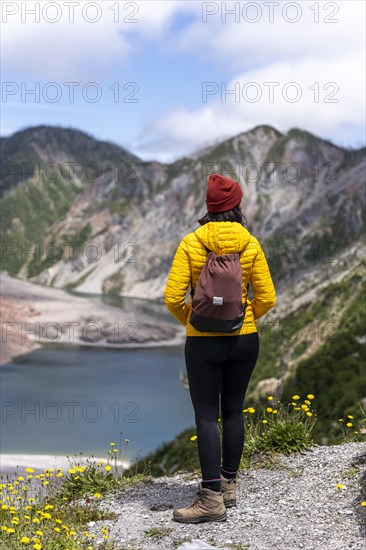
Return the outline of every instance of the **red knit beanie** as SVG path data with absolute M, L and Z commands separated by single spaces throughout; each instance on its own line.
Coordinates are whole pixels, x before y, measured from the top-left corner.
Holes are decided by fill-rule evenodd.
M 207 212 L 216 213 L 228 211 L 239 205 L 243 194 L 243 192 L 238 182 L 218 174 L 214 174 L 209 177 L 206 198 Z

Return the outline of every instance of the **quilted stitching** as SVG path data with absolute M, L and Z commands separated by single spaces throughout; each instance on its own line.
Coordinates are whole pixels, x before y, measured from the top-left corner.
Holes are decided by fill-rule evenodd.
M 258 240 L 245 228 L 241 224 L 234 222 L 211 222 L 202 226 L 194 232 L 188 233 L 182 240 L 177 248 L 164 292 L 165 302 L 167 308 L 181 324 L 185 325 L 187 336 L 216 336 L 245 334 L 257 331 L 255 320 L 264 315 L 276 302 L 276 294 L 270 272 L 264 252 Z M 189 322 L 192 309 L 192 297 L 186 303 L 186 297 L 189 287 L 195 288 L 207 255 L 205 246 L 219 255 L 232 253 L 241 252 L 240 258 L 243 272 L 243 303 L 247 298 L 247 285 L 249 280 L 253 290 L 254 300 L 247 300 L 248 304 L 243 325 L 238 331 L 227 333 L 198 332 Z

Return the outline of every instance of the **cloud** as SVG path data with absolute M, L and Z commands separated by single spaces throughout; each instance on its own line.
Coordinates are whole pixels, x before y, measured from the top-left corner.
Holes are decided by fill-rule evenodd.
M 121 2 L 88 2 L 81 0 L 71 9 L 68 2 L 2 2 L 2 16 L 6 21 L 2 27 L 2 59 L 3 71 L 10 75 L 22 75 L 22 79 L 56 80 L 97 81 L 120 71 L 120 65 L 128 62 L 134 50 L 133 41 L 133 34 L 150 39 L 165 33 L 177 13 L 189 9 L 179 1 Z M 36 12 L 39 20 L 29 12 L 37 6 Z
M 347 142 L 360 136 L 365 116 L 364 99 L 365 95 L 364 70 L 365 63 L 364 36 L 365 3 L 357 1 L 339 2 L 269 2 L 274 8 L 274 21 L 270 22 L 267 2 L 204 2 L 173 0 L 168 1 L 116 2 L 112 1 L 94 2 L 79 0 L 75 5 L 75 20 L 70 22 L 66 2 L 38 2 L 40 6 L 60 4 L 63 17 L 56 23 L 47 22 L 43 13 L 38 24 L 30 14 L 23 24 L 21 11 L 8 17 L 8 21 L 2 25 L 2 59 L 3 77 L 14 81 L 98 82 L 119 80 L 123 69 L 136 63 L 141 75 L 147 73 L 146 87 L 152 77 L 158 82 L 163 66 L 144 67 L 144 52 L 157 45 L 177 63 L 177 69 L 188 66 L 187 59 L 194 59 L 194 69 L 184 82 L 188 92 L 187 97 L 180 95 L 174 108 L 167 111 L 164 106 L 165 90 L 160 90 L 158 116 L 149 103 L 140 105 L 141 109 L 126 131 L 133 150 L 137 155 L 164 160 L 189 153 L 216 140 L 226 138 L 249 129 L 258 124 L 271 124 L 281 131 L 297 126 L 325 137 Z M 200 83 L 196 73 L 201 64 L 214 92 L 205 101 L 199 93 Z M 296 82 L 303 94 L 298 102 L 292 103 L 281 96 L 289 82 Z M 250 99 L 256 87 L 244 88 L 250 82 L 257 82 L 262 95 L 256 103 L 245 98 L 245 89 Z M 2 1 L 3 18 L 5 5 L 18 5 L 20 9 L 31 9 L 37 2 L 8 2 Z M 100 19 L 95 23 L 86 21 L 99 13 L 91 7 L 82 15 L 86 5 L 97 4 L 101 10 Z M 296 15 L 294 7 L 283 13 L 284 5 L 300 7 L 301 16 L 295 24 L 287 21 Z M 236 6 L 240 9 L 238 22 L 229 14 L 224 22 L 224 11 Z M 221 97 L 220 87 L 239 90 L 238 102 L 231 94 Z M 280 82 L 274 89 L 274 102 L 269 101 L 267 82 Z M 204 22 L 201 12 L 209 6 L 216 12 Z M 256 23 L 249 22 L 255 15 L 255 5 L 261 15 Z M 55 17 L 56 7 L 46 12 L 46 18 Z M 331 100 L 332 85 L 336 103 L 325 102 L 326 97 Z M 94 114 L 93 123 L 98 133 L 98 121 Z M 63 113 L 59 113 L 60 123 L 65 124 Z M 146 121 L 140 128 L 135 128 L 141 119 Z M 102 117 L 112 116 L 107 108 Z M 117 4 L 121 10 L 115 22 Z M 314 97 L 318 85 L 319 103 Z M 291 95 L 296 88 L 290 86 L 287 91 Z M 81 117 L 72 123 L 85 122 Z
M 202 16 L 194 20 L 180 35 L 177 45 L 181 51 L 190 52 L 203 59 L 223 64 L 232 70 L 253 68 L 280 61 L 296 61 L 319 56 L 323 59 L 334 59 L 348 52 L 364 51 L 364 37 L 365 3 L 354 0 L 343 2 L 314 3 L 308 2 L 257 2 L 204 2 L 203 5 L 212 4 L 211 11 L 216 11 L 212 15 Z M 278 4 L 273 7 L 273 21 L 271 22 L 269 4 Z M 237 13 L 237 22 L 233 14 L 225 13 L 235 8 Z M 249 9 L 249 5 L 257 6 Z M 299 19 L 293 23 L 289 21 Z
M 298 2 L 285 3 L 300 7 L 301 18 L 294 24 L 285 20 L 296 15 L 295 11 L 282 12 L 284 3 L 280 3 L 274 12 L 274 22 L 270 22 L 266 2 L 205 2 L 215 14 L 206 18 L 198 17 L 183 29 L 175 43 L 178 50 L 221 68 L 219 74 L 227 73 L 227 79 L 211 79 L 212 94 L 197 99 L 198 108 L 177 107 L 154 121 L 149 121 L 142 130 L 135 146 L 138 154 L 156 155 L 167 160 L 169 151 L 191 152 L 210 142 L 245 131 L 259 124 L 270 124 L 284 132 L 295 126 L 308 130 L 323 137 L 349 143 L 362 136 L 362 125 L 365 119 L 365 84 L 363 76 L 365 63 L 364 36 L 365 4 L 359 1 L 322 3 Z M 245 21 L 243 14 L 254 19 L 255 11 L 242 11 L 250 4 L 260 7 L 261 16 L 256 24 Z M 232 9 L 239 5 L 238 21 L 228 14 L 224 22 L 224 10 Z M 294 81 L 302 95 L 296 103 L 290 101 L 296 91 L 295 86 L 285 86 Z M 280 84 L 274 88 L 274 102 L 269 101 L 269 82 Z M 225 90 L 239 90 L 239 97 L 225 94 Z M 257 92 L 261 95 L 257 102 L 251 102 Z M 258 86 L 246 87 L 252 81 Z M 288 100 L 282 96 L 287 93 Z
M 215 95 L 208 98 L 207 104 L 199 108 L 190 110 L 186 108 L 175 109 L 145 126 L 135 147 L 137 154 L 148 154 L 158 156 L 162 150 L 166 161 L 168 151 L 192 152 L 196 149 L 217 139 L 235 135 L 260 124 L 270 124 L 280 131 L 285 132 L 292 127 L 299 127 L 326 138 L 333 138 L 347 142 L 359 131 L 365 118 L 365 107 L 364 103 L 365 85 L 361 68 L 364 61 L 362 52 L 351 58 L 344 56 L 332 61 L 317 59 L 305 59 L 299 62 L 294 61 L 274 63 L 265 67 L 238 74 L 223 85 L 219 82 L 213 83 L 210 89 L 215 89 Z M 273 94 L 271 98 L 269 83 L 278 83 L 278 87 L 272 85 Z M 237 94 L 225 94 L 225 90 L 236 90 Z M 256 97 L 259 101 L 253 102 Z M 298 97 L 298 101 L 292 101 Z

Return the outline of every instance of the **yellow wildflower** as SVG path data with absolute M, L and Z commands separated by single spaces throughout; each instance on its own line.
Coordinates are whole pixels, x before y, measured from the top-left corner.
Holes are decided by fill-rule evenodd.
M 110 465 L 106 465 L 108 466 L 105 466 L 105 469 L 108 473 L 111 469 L 111 466 Z
M 293 395 L 292 398 L 293 400 L 297 400 L 301 398 L 300 397 L 299 395 Z
M 341 489 L 345 488 L 345 486 L 343 484 L 339 483 L 336 485 L 336 488 Z
M 29 544 L 30 540 L 28 537 L 24 536 L 20 539 L 20 540 L 21 543 L 25 544 Z
M 268 396 L 267 399 L 269 400 L 273 400 L 273 396 Z

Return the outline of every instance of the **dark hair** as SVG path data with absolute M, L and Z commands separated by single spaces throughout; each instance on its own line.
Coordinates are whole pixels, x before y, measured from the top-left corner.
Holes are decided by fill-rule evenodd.
M 224 212 L 216 213 L 212 213 L 208 212 L 201 218 L 197 220 L 200 225 L 203 225 L 210 222 L 227 222 L 227 221 L 240 223 L 241 225 L 246 226 L 247 224 L 247 220 L 242 211 L 241 212 L 240 204 L 231 210 Z

